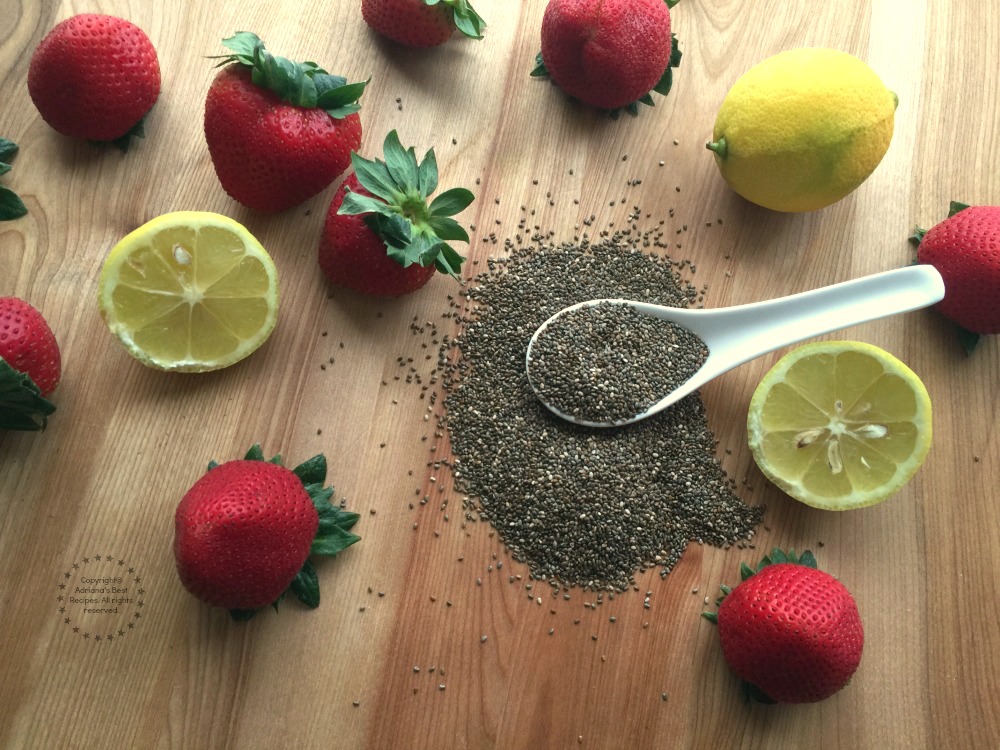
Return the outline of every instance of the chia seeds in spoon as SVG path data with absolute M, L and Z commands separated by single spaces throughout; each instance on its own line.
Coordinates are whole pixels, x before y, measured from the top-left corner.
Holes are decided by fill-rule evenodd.
M 528 367 L 536 392 L 543 402 L 566 415 L 588 422 L 607 423 L 628 419 L 645 411 L 684 383 L 700 369 L 708 355 L 708 348 L 699 337 L 678 324 L 641 313 L 626 303 L 605 301 L 571 310 L 560 315 L 539 332 L 532 346 Z
M 525 356 L 529 339 L 543 322 L 561 309 L 590 299 L 616 297 L 672 306 L 688 306 L 698 298 L 698 291 L 680 278 L 671 259 L 642 252 L 641 248 L 659 244 L 662 230 L 640 233 L 626 230 L 602 238 L 600 242 L 556 245 L 537 235 L 532 246 L 516 247 L 508 241 L 509 258 L 489 260 L 489 271 L 478 276 L 464 292 L 467 301 L 459 318 L 461 333 L 440 351 L 446 407 L 440 423 L 447 429 L 454 458 L 450 464 L 469 516 L 489 520 L 516 560 L 526 563 L 534 577 L 597 589 L 623 590 L 633 584 L 636 571 L 659 566 L 663 576 L 674 566 L 690 541 L 724 546 L 752 536 L 764 509 L 743 504 L 716 458 L 714 437 L 709 429 L 700 395 L 692 394 L 665 411 L 633 425 L 603 429 L 581 427 L 555 416 L 538 400 L 525 374 Z

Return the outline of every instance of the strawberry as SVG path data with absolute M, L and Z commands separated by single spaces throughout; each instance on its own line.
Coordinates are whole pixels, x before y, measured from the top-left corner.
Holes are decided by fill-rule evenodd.
M 61 375 L 61 361 L 59 347 L 50 328 L 40 312 L 24 300 L 14 297 L 0 297 L 0 429 L 39 430 L 45 429 L 47 418 L 56 408 L 47 398 L 57 388 Z
M 964 331 L 967 348 L 972 349 L 981 334 L 1000 334 L 1000 206 L 968 206 L 953 201 L 949 217 L 926 231 L 918 228 L 912 239 L 918 242 L 917 262 L 934 265 L 944 279 L 945 297 L 936 307 L 943 315 L 958 324 Z
M 67 19 L 56 25 L 34 50 L 28 72 L 29 95 L 45 121 L 63 135 L 91 140 L 112 142 L 123 150 L 127 150 L 131 137 L 144 135 L 143 120 L 158 98 L 160 91 L 160 69 L 155 49 L 145 33 L 129 21 L 109 15 L 81 14 Z
M 279 212 L 297 205 L 328 187 L 350 164 L 350 152 L 360 146 L 362 133 L 358 100 L 367 82 L 348 84 L 343 77 L 331 75 L 313 63 L 297 63 L 268 53 L 260 39 L 250 32 L 240 32 L 222 42 L 233 53 L 221 58 L 223 67 L 210 86 L 206 99 L 204 129 L 211 160 L 222 186 L 230 196 L 247 207 L 263 212 Z
M 235 619 L 249 619 L 260 607 L 277 604 L 288 589 L 310 608 L 318 607 L 320 597 L 317 573 L 308 560 L 311 554 L 333 556 L 361 538 L 350 532 L 359 516 L 329 504 L 334 489 L 324 486 L 327 469 L 325 457 L 320 454 L 291 470 L 281 465 L 280 455 L 266 461 L 259 445 L 254 445 L 243 460 L 209 464 L 209 471 L 188 490 L 176 509 L 174 553 L 181 582 L 195 597 L 211 605 L 228 608 Z
M 541 30 L 541 49 L 532 76 L 548 76 L 570 96 L 588 105 L 610 111 L 615 117 L 622 107 L 632 114 L 637 114 L 639 102 L 653 107 L 652 91 L 666 96 L 672 84 L 672 68 L 679 65 L 681 55 L 671 30 L 670 9 L 679 0 L 550 0 L 544 12 Z
M 427 199 L 437 186 L 438 170 L 433 149 L 429 150 L 419 165 L 413 148 L 404 149 L 394 129 L 387 136 L 384 143 L 385 161 L 364 159 L 354 152 L 351 156 L 355 172 L 336 193 L 328 211 L 318 254 L 320 268 L 331 282 L 368 295 L 394 297 L 413 292 L 428 282 L 436 269 L 456 277 L 464 259 L 446 242 L 452 240 L 470 241 L 467 232 L 451 217 L 466 208 L 475 198 L 469 190 L 456 188 L 441 193 L 428 206 Z
M 363 20 L 376 32 L 392 40 L 411 47 L 426 48 L 440 45 L 448 40 L 456 29 L 470 38 L 482 39 L 485 22 L 472 7 L 468 0 L 362 0 L 361 8 Z
M 864 643 L 863 628 L 855 601 L 846 588 L 835 577 L 816 569 L 815 557 L 808 550 L 800 557 L 776 549 L 754 570 L 742 564 L 742 581 L 734 590 L 724 586 L 717 613 L 704 613 L 705 617 L 717 623 L 724 657 L 732 670 L 745 683 L 750 696 L 764 702 L 803 703 L 820 701 L 836 693 L 847 684 L 859 665 Z

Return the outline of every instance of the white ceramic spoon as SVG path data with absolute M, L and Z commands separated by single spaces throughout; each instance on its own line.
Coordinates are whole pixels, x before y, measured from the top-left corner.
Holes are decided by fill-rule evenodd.
M 618 299 L 590 300 L 563 309 L 545 321 L 533 335 L 527 349 L 526 363 L 528 379 L 539 398 L 551 411 L 570 422 L 591 427 L 610 427 L 630 424 L 657 413 L 693 392 L 714 378 L 754 358 L 788 345 L 833 331 L 895 314 L 928 307 L 944 297 L 944 283 L 938 271 L 930 265 L 915 265 L 768 301 L 716 309 L 684 309 Z M 540 332 L 566 312 L 602 302 L 628 304 L 639 312 L 678 324 L 698 336 L 708 346 L 709 354 L 703 365 L 691 378 L 643 412 L 611 422 L 590 422 L 564 413 L 547 402 L 532 380 L 530 351 Z

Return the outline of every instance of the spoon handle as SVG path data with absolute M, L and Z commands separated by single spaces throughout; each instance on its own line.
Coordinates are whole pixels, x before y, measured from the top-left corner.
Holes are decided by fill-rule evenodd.
M 944 283 L 938 271 L 930 265 L 914 265 L 764 302 L 727 308 L 727 312 L 739 317 L 741 332 L 733 331 L 730 366 L 734 366 L 759 355 L 812 337 L 895 314 L 923 308 L 940 301 L 944 295 Z

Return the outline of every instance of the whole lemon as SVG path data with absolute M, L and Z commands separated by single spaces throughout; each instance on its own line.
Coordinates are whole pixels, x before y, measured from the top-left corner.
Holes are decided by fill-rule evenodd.
M 847 53 L 826 48 L 799 48 L 773 55 L 750 69 L 732 86 L 719 109 L 709 149 L 713 151 L 723 178 L 736 192 L 751 202 L 776 211 L 797 212 L 819 209 L 836 202 L 854 190 L 873 172 L 887 151 L 893 132 L 897 98 L 866 63 Z

